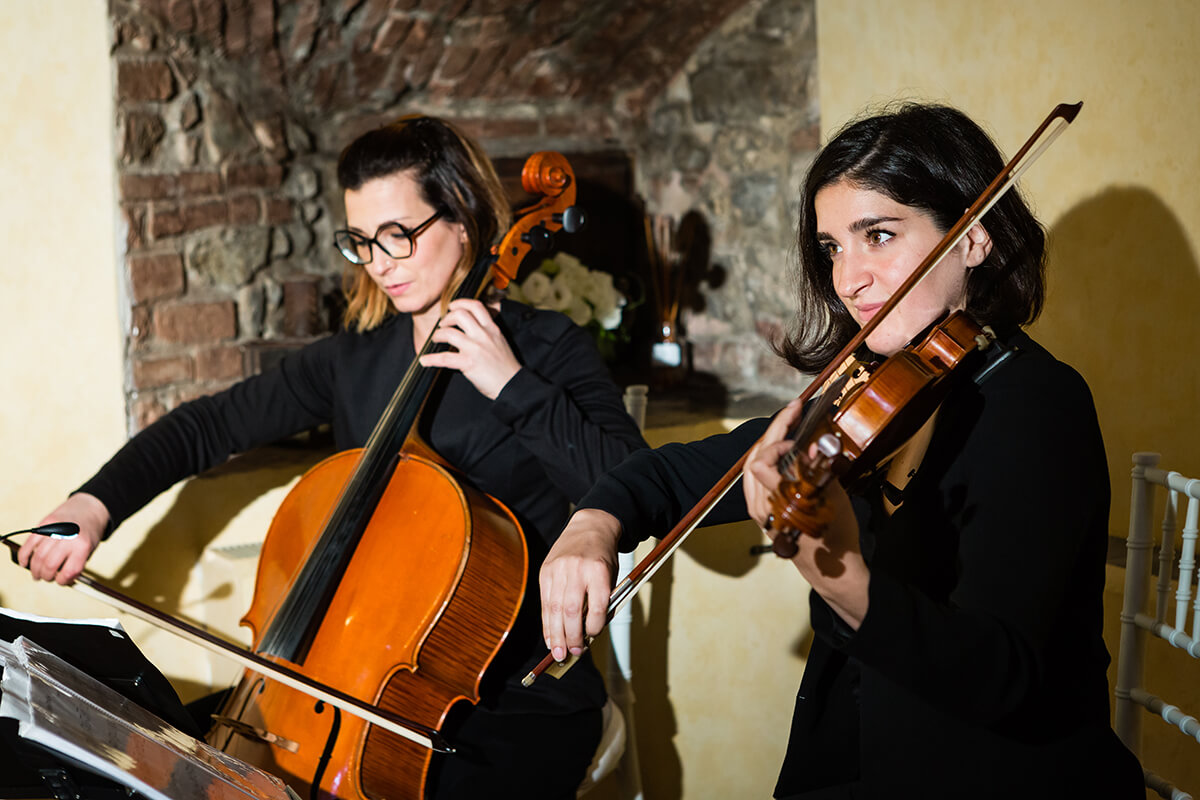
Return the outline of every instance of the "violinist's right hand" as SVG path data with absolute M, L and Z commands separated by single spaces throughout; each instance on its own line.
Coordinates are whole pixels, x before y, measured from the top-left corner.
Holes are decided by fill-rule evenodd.
M 39 535 L 29 535 L 18 551 L 18 564 L 28 568 L 35 580 L 52 580 L 63 585 L 71 584 L 82 571 L 87 560 L 101 541 L 110 519 L 109 511 L 100 500 L 91 494 L 80 492 L 72 495 L 57 508 L 40 521 L 39 525 L 55 522 L 74 522 L 80 526 L 79 535 L 65 539 L 57 539 Z
M 581 509 L 574 514 L 548 554 L 540 571 L 540 583 L 543 628 L 546 644 L 556 661 L 563 661 L 569 653 L 579 656 L 586 646 L 585 637 L 598 635 L 606 624 L 607 608 L 617 571 L 617 544 L 622 531 L 619 519 L 606 512 L 596 509 Z

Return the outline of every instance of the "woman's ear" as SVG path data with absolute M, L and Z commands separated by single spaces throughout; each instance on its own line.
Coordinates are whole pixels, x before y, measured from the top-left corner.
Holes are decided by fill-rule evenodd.
M 992 250 L 992 242 L 990 235 L 981 223 L 976 223 L 968 231 L 964 240 L 968 246 L 965 257 L 965 267 L 972 268 L 982 264 Z

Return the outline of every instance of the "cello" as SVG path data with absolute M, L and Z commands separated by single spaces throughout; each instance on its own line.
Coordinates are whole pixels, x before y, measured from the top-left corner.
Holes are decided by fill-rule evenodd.
M 306 473 L 283 501 L 268 532 L 260 558 L 254 600 L 243 620 L 254 632 L 255 651 L 264 658 L 435 732 L 457 701 L 478 702 L 480 681 L 517 617 L 527 576 L 527 553 L 518 521 L 501 503 L 456 480 L 453 471 L 419 437 L 416 424 L 440 370 L 420 366 L 420 356 L 446 348 L 429 340 L 416 356 L 364 447 L 331 456 Z M 414 798 L 423 796 L 433 748 L 383 729 L 248 671 L 217 715 L 209 743 L 281 777 L 298 790 L 322 798 Z M 547 249 L 554 229 L 577 230 L 583 219 L 575 204 L 575 181 L 567 160 L 555 152 L 532 155 L 521 174 L 524 189 L 543 198 L 518 213 L 519 219 L 490 256 L 480 260 L 457 287 L 456 298 L 480 298 L 492 284 L 503 289 L 528 251 Z

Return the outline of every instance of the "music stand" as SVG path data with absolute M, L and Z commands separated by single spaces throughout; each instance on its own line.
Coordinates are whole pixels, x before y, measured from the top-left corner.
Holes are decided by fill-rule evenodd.
M 31 637 L 20 633 L 11 643 L 0 641 L 0 663 L 5 668 L 0 689 L 0 716 L 17 720 L 21 739 L 10 742 L 17 769 L 0 773 L 0 796 L 98 799 L 128 797 L 127 788 L 154 800 L 201 797 L 234 800 L 283 800 L 294 796 L 278 779 L 213 749 L 190 734 L 198 730 L 165 678 L 149 663 L 115 621 L 73 622 L 40 618 L 0 609 L 0 640 L 21 629 L 52 643 L 64 658 L 34 643 Z M 10 719 L 4 719 L 5 733 L 15 735 Z M 157 716 L 138 703 L 150 706 Z

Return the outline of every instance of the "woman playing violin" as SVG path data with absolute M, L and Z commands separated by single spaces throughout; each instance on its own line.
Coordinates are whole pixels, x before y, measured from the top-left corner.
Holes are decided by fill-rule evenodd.
M 422 357 L 422 365 L 451 371 L 422 418 L 422 438 L 472 486 L 504 502 L 520 519 L 534 570 L 564 523 L 571 502 L 580 498 L 598 475 L 644 444 L 588 335 L 563 316 L 504 301 L 496 308 L 472 299 L 448 300 L 467 271 L 508 229 L 510 214 L 499 180 L 480 147 L 443 120 L 411 116 L 364 134 L 343 150 L 337 167 L 348 222 L 333 241 L 345 259 L 346 329 L 302 349 L 269 372 L 248 379 L 223 392 L 182 405 L 136 436 L 45 520 L 77 521 L 82 533 L 73 541 L 31 537 L 18 556 L 37 579 L 71 582 L 102 539 L 131 514 L 175 482 L 219 464 L 232 455 L 329 422 L 339 450 L 362 446 L 423 342 L 441 319 L 433 338 L 451 349 Z M 435 758 L 431 797 L 518 796 L 573 797 L 599 742 L 604 688 L 592 666 L 548 692 L 521 689 L 519 679 L 541 652 L 537 587 L 531 582 L 515 626 L 486 674 L 481 705 L 458 704 L 444 733 L 459 752 Z
M 1000 337 L 995 356 L 956 382 L 927 429 L 908 445 L 925 451 L 899 471 L 884 465 L 847 491 L 831 480 L 824 499 L 831 516 L 820 535 L 800 534 L 792 562 L 808 584 L 813 643 L 795 705 L 789 742 L 775 791 L 777 798 L 972 797 L 1142 796 L 1140 769 L 1109 728 L 1106 671 L 1109 658 L 1101 638 L 1109 491 L 1105 456 L 1093 401 L 1084 380 L 1020 330 L 1038 316 L 1044 296 L 1045 233 L 1021 198 L 1010 191 L 866 339 L 865 361 L 890 357 L 950 311 L 962 310 Z M 952 108 L 913 104 L 861 119 L 844 128 L 818 155 L 805 180 L 799 231 L 800 277 L 798 326 L 780 350 L 796 369 L 815 374 L 869 321 L 1004 166 L 997 148 L 976 124 Z M 636 454 L 594 486 L 542 565 L 544 632 L 555 658 L 576 651 L 602 625 L 617 548 L 670 528 L 748 449 L 740 493 L 730 492 L 707 522 L 752 518 L 774 537 L 771 496 L 780 484 L 779 458 L 796 445 L 788 439 L 804 411 L 795 401 L 771 420 L 753 420 L 727 435 Z M 1069 454 L 1072 473 L 1089 490 L 1072 496 L 1058 481 L 1061 454 Z

